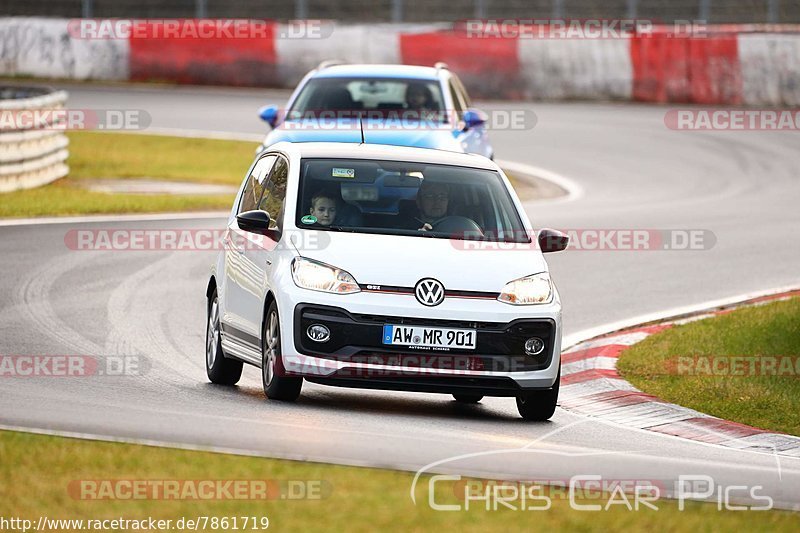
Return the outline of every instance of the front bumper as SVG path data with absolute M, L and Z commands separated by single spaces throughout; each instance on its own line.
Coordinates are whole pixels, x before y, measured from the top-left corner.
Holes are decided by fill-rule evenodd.
M 561 330 L 560 302 L 556 296 L 553 303 L 534 307 L 516 307 L 495 301 L 447 301 L 432 309 L 416 304 L 413 296 L 376 294 L 332 295 L 299 289 L 287 291 L 279 305 L 281 311 L 284 367 L 288 373 L 303 376 L 311 381 L 340 386 L 430 392 L 479 394 L 486 396 L 514 396 L 526 391 L 549 389 L 554 385 L 560 365 Z M 412 349 L 381 345 L 382 326 L 389 323 L 447 327 L 468 327 L 477 331 L 476 350 L 455 350 L 446 352 Z M 311 340 L 304 334 L 311 323 L 327 325 L 332 337 L 324 346 Z M 526 356 L 522 350 L 524 339 L 537 335 L 545 340 L 546 348 L 540 356 Z
M 544 369 L 549 365 L 552 355 L 555 321 L 548 318 L 533 319 L 529 318 L 516 319 L 508 323 L 477 321 L 449 320 L 351 313 L 342 308 L 305 304 L 294 307 L 294 344 L 300 354 L 347 362 L 370 362 L 392 366 L 429 366 L 445 368 L 518 372 Z M 476 349 L 456 349 L 411 348 L 382 344 L 383 327 L 387 324 L 398 324 L 431 327 L 466 329 L 476 330 Z M 305 334 L 311 325 L 324 325 L 331 331 L 330 338 L 323 342 L 316 342 Z M 544 342 L 544 349 L 538 355 L 524 355 L 524 342 L 531 337 L 541 338 Z

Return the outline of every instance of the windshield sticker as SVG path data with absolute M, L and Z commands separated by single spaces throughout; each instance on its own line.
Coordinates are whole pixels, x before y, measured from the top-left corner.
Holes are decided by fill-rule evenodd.
M 313 224 L 317 222 L 317 218 L 315 216 L 311 215 L 306 215 L 301 218 L 301 222 L 304 224 Z
M 332 168 L 332 176 L 342 178 L 355 178 L 355 169 L 341 168 Z

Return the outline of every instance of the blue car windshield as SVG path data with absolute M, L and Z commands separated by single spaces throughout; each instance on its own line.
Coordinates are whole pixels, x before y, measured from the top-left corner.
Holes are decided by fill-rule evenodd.
M 334 231 L 502 242 L 530 242 L 514 202 L 499 173 L 491 170 L 423 163 L 353 159 L 314 159 L 302 159 L 297 210 L 295 223 L 298 228 Z
M 382 119 L 421 120 L 443 123 L 448 122 L 441 88 L 437 80 L 398 79 L 392 78 L 340 78 L 313 78 L 306 83 L 287 115 L 287 120 L 345 118 L 361 117 Z

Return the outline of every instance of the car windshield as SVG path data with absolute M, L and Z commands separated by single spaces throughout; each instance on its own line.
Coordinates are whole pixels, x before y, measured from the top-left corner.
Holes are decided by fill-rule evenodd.
M 425 237 L 508 242 L 530 242 L 514 203 L 499 173 L 491 170 L 423 163 L 353 159 L 303 159 L 301 165 L 300 184 L 296 217 L 297 228 Z
M 305 85 L 287 115 L 288 120 L 334 117 L 346 117 L 363 116 L 368 118 L 414 120 L 422 120 L 443 123 L 447 122 L 443 97 L 439 83 L 435 80 L 363 78 L 313 78 Z

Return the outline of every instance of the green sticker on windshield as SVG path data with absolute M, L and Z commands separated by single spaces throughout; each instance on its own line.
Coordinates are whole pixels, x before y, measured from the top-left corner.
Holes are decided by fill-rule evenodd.
M 342 178 L 355 178 L 355 169 L 343 168 L 332 168 L 332 176 Z
M 317 222 L 317 218 L 315 216 L 311 215 L 306 215 L 301 218 L 301 222 L 304 224 L 313 224 Z

